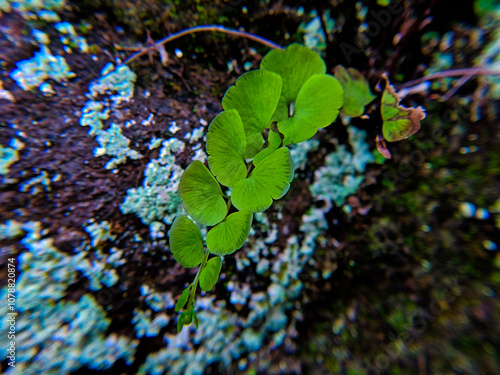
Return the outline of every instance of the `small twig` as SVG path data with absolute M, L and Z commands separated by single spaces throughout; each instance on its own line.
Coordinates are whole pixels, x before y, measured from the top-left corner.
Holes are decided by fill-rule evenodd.
M 160 46 L 186 35 L 199 32 L 213 31 L 247 38 L 255 41 L 274 49 L 284 49 L 281 46 L 269 40 L 251 33 L 234 29 L 228 28 L 218 25 L 202 25 L 186 29 L 171 35 L 160 40 L 149 47 L 144 49 L 139 52 L 134 54 L 125 60 L 123 64 L 127 64 Z
M 453 86 L 441 99 L 442 101 L 446 101 L 450 99 L 471 77 L 472 79 L 472 75 L 468 75 L 466 76 L 462 76 L 459 81 L 456 82 Z
M 415 80 L 410 81 L 398 86 L 398 90 L 409 87 L 428 81 L 440 78 L 452 77 L 467 76 L 471 77 L 477 75 L 481 75 L 500 76 L 500 70 L 493 70 L 482 68 L 465 68 L 463 69 L 448 70 L 428 75 Z

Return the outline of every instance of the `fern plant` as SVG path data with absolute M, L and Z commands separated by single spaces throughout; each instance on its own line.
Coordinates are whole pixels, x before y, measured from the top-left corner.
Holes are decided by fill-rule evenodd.
M 344 102 L 344 90 L 348 96 L 346 100 L 347 105 L 343 110 L 345 115 L 358 116 L 363 114 L 365 106 L 376 97 L 369 90 L 368 82 L 356 71 L 339 67 L 335 70 L 335 77 L 326 73 L 326 65 L 318 54 L 299 44 L 292 44 L 284 50 L 278 49 L 271 50 L 263 59 L 259 69 L 245 73 L 227 91 L 222 100 L 223 111 L 215 117 L 209 126 L 206 141 L 209 168 L 199 161 L 192 162 L 183 173 L 179 186 L 179 195 L 187 215 L 180 215 L 175 219 L 169 232 L 170 247 L 176 261 L 186 268 L 199 267 L 195 278 L 182 293 L 175 308 L 180 313 L 177 326 L 179 332 L 184 325 L 193 323 L 197 328 L 198 322 L 195 311 L 195 300 L 198 284 L 203 291 L 209 291 L 215 286 L 222 268 L 222 257 L 232 254 L 243 246 L 249 234 L 254 213 L 268 209 L 274 201 L 284 196 L 289 189 L 294 173 L 294 167 L 288 145 L 305 141 L 314 136 L 319 128 L 327 127 L 336 119 Z M 399 106 L 399 100 L 388 100 L 385 95 L 383 102 L 400 112 L 395 114 L 385 109 L 388 125 L 400 125 L 398 117 L 405 107 Z M 202 235 L 197 224 L 209 227 L 205 239 Z

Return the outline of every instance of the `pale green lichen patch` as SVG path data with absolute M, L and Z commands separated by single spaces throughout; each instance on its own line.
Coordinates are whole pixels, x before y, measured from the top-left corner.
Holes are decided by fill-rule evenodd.
M 36 52 L 33 58 L 16 63 L 17 68 L 9 74 L 23 90 L 30 90 L 34 88 L 44 88 L 40 86 L 45 82 L 46 79 L 51 79 L 59 83 L 75 76 L 62 56 L 53 55 L 47 46 L 42 45 L 40 51 Z M 49 92 L 46 88 L 44 91 Z
M 62 34 L 60 37 L 61 43 L 65 46 L 64 48 L 65 52 L 71 53 L 72 52 L 71 48 L 77 48 L 80 52 L 84 53 L 88 52 L 89 47 L 85 39 L 78 35 L 73 25 L 67 22 L 59 22 L 54 25 L 57 30 Z
M 355 193 L 362 182 L 364 178 L 363 174 L 367 164 L 375 161 L 374 155 L 370 152 L 368 144 L 365 142 L 366 134 L 363 130 L 359 130 L 352 126 L 348 126 L 348 130 L 353 151 L 353 154 L 343 145 L 337 145 L 337 150 L 327 155 L 324 166 L 315 171 L 315 181 L 311 186 L 311 192 L 320 200 L 324 200 L 337 205 L 341 206 L 349 195 Z
M 43 192 L 51 192 L 51 180 L 47 171 L 42 170 L 38 176 L 36 176 L 22 184 L 21 183 L 20 190 L 22 192 L 27 192 L 29 191 L 31 195 L 34 195 Z
M 173 137 L 172 139 L 162 142 L 163 146 L 160 152 L 159 158 L 153 160 L 148 164 L 146 168 L 144 181 L 141 187 L 129 189 L 126 198 L 120 208 L 124 214 L 133 213 L 137 215 L 145 224 L 149 225 L 155 222 L 162 221 L 168 224 L 172 223 L 176 215 L 181 212 L 180 199 L 177 193 L 179 181 L 183 171 L 181 167 L 175 164 L 176 156 L 185 149 L 185 143 Z
M 9 172 L 9 167 L 19 159 L 19 157 L 17 149 L 11 147 L 5 146 L 0 145 L 0 175 L 5 175 Z
M 303 22 L 299 25 L 299 31 L 304 33 L 303 40 L 304 38 L 304 45 L 313 50 L 317 51 L 321 51 L 325 50 L 326 46 L 326 38 L 321 24 L 322 22 L 317 12 L 313 10 L 308 16 L 312 18 L 309 23 Z M 331 18 L 330 14 L 330 10 L 327 9 L 323 15 L 324 21 L 325 26 L 328 33 L 332 33 L 335 29 L 336 24 L 334 19 Z
M 80 125 L 90 127 L 89 134 L 95 137 L 99 145 L 94 151 L 94 156 L 98 157 L 106 155 L 113 158 L 105 164 L 105 169 L 115 169 L 119 164 L 123 164 L 129 159 L 138 159 L 143 157 L 138 151 L 129 148 L 130 140 L 122 134 L 122 125 L 115 123 L 111 123 L 109 127 L 105 129 L 105 121 L 109 116 L 109 112 L 122 102 L 132 100 L 134 89 L 134 84 L 136 77 L 135 73 L 126 66 L 122 65 L 116 68 L 112 63 L 108 63 L 101 71 L 101 77 L 90 85 L 88 95 L 91 99 L 83 107 L 79 121 Z M 110 98 L 110 103 L 103 101 L 97 99 L 104 96 Z M 132 122 L 123 124 L 127 126 L 133 123 Z
M 25 249 L 17 259 L 19 276 L 15 288 L 28 294 L 30 298 L 24 298 L 17 306 L 19 314 L 16 320 L 17 364 L 7 373 L 28 375 L 44 373 L 68 374 L 84 366 L 97 370 L 109 369 L 117 360 L 122 359 L 129 364 L 133 362 L 137 341 L 115 334 L 108 334 L 107 330 L 111 322 L 105 312 L 92 295 L 86 294 L 74 300 L 65 299 L 67 288 L 77 281 L 77 271 L 84 262 L 85 252 L 71 255 L 61 252 L 55 247 L 51 238 L 46 238 L 39 222 L 30 222 L 17 225 L 10 235 L 19 236 L 21 231 L 26 234 L 21 242 Z M 9 324 L 6 318 L 0 322 L 0 333 L 6 337 Z M 7 287 L 0 289 L 0 298 L 7 299 Z
M 16 0 L 18 1 L 10 0 L 0 0 L 0 12 L 6 12 L 17 11 L 21 13 L 26 19 L 39 18 L 48 22 L 60 21 L 60 18 L 55 11 L 63 9 L 66 4 L 66 0 Z
M 118 165 L 126 162 L 127 158 L 136 159 L 142 158 L 142 155 L 138 152 L 129 148 L 130 140 L 122 134 L 121 126 L 112 122 L 111 127 L 98 133 L 96 139 L 101 147 L 94 149 L 94 156 L 98 157 L 105 155 L 110 156 L 113 158 L 105 164 L 105 169 L 114 169 Z
M 110 98 L 115 105 L 123 101 L 128 101 L 132 99 L 134 92 L 134 83 L 136 79 L 136 75 L 127 65 L 120 65 L 115 68 L 114 64 L 108 62 L 101 71 L 101 77 L 89 86 L 90 96 L 95 99 L 100 95 L 110 95 Z

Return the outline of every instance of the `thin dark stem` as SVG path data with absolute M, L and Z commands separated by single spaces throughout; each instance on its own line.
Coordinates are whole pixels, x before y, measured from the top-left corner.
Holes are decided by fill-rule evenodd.
M 194 33 L 211 31 L 224 33 L 226 34 L 233 35 L 250 39 L 274 49 L 284 49 L 281 46 L 269 40 L 251 33 L 234 29 L 228 28 L 218 25 L 200 25 L 180 31 L 160 40 L 153 45 L 134 54 L 125 60 L 123 64 L 127 64 L 160 46 L 186 35 Z
M 494 70 L 483 68 L 465 68 L 463 69 L 447 70 L 425 76 L 415 80 L 410 81 L 398 86 L 398 90 L 399 89 L 405 88 L 417 85 L 424 82 L 440 78 L 451 77 L 464 76 L 487 75 L 495 76 L 500 74 L 500 70 Z
M 449 91 L 442 97 L 442 101 L 446 101 L 450 99 L 471 77 L 472 79 L 472 75 L 468 75 L 466 76 L 462 76 L 459 81 L 457 81 Z

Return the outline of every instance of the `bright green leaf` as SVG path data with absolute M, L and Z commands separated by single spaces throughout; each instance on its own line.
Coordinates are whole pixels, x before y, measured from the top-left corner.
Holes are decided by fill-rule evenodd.
M 227 207 L 220 186 L 213 176 L 201 161 L 193 161 L 184 172 L 181 177 L 179 185 L 179 195 L 182 200 L 183 207 L 186 211 L 195 221 L 208 226 L 214 225 L 223 220 L 227 212 Z
M 304 46 L 297 44 L 291 44 L 285 50 L 275 49 L 269 52 L 262 60 L 260 68 L 274 72 L 280 75 L 283 83 L 279 103 L 272 120 L 281 121 L 288 117 L 290 105 L 295 102 L 301 88 L 310 77 L 315 74 L 324 74 L 326 71 L 326 66 L 320 55 Z
M 238 182 L 234 187 L 232 193 L 231 200 L 234 206 L 240 210 L 248 210 L 254 212 L 266 210 L 272 203 L 273 199 L 278 199 L 285 195 L 289 188 L 293 178 L 294 170 L 293 161 L 290 152 L 285 146 L 275 151 L 258 164 L 247 178 Z
M 385 76 L 386 82 L 386 86 L 383 93 L 381 103 L 381 113 L 383 121 L 382 130 L 384 138 L 389 142 L 395 142 L 405 139 L 414 134 L 420 129 L 420 121 L 424 119 L 426 116 L 424 108 L 420 107 L 414 108 L 412 107 L 408 108 L 399 104 L 400 99 L 392 85 L 390 85 L 388 80 Z
M 281 138 L 279 134 L 273 131 L 272 130 L 269 134 L 267 147 L 263 149 L 254 157 L 253 162 L 254 166 L 256 166 L 262 162 L 265 158 L 271 154 L 279 148 L 281 144 Z
M 214 227 L 208 232 L 206 240 L 208 250 L 212 253 L 216 255 L 222 256 L 230 254 L 242 247 L 248 237 L 253 217 L 252 213 L 249 211 L 240 211 L 231 214 L 223 221 Z
M 188 301 L 189 293 L 191 286 L 190 286 L 184 290 L 181 295 L 175 307 L 175 311 L 178 312 L 183 309 L 187 302 Z
M 299 93 L 296 101 L 293 115 L 278 123 L 278 128 L 281 133 L 285 135 L 284 145 L 303 142 L 316 134 L 318 128 L 326 127 L 332 123 L 338 115 L 339 109 L 342 105 L 344 98 L 343 90 L 341 85 L 337 79 L 330 75 L 324 74 L 318 74 L 311 77 L 302 87 Z
M 222 100 L 222 105 L 225 110 L 236 109 L 240 115 L 247 140 L 245 158 L 252 158 L 261 148 L 263 143 L 262 134 L 262 130 L 268 127 L 275 111 L 280 97 L 282 81 L 280 76 L 272 72 L 264 70 L 255 70 L 246 73 L 239 77 L 234 86 L 229 87 Z
M 169 232 L 169 242 L 171 251 L 174 255 L 174 259 L 183 266 L 187 268 L 192 268 L 197 266 L 204 260 L 204 249 L 202 236 L 196 224 L 185 215 L 178 215 L 174 221 Z
M 209 260 L 205 266 L 202 270 L 200 274 L 200 286 L 203 291 L 207 292 L 211 290 L 215 285 L 219 277 L 220 272 L 222 267 L 222 263 L 221 258 L 218 256 Z M 224 223 L 220 223 L 220 225 Z
M 364 112 L 364 107 L 377 97 L 371 93 L 368 82 L 364 76 L 357 70 L 353 68 L 345 69 L 342 65 L 338 65 L 334 70 L 334 76 L 342 84 L 345 99 L 342 107 L 342 111 L 345 115 L 353 117 L 360 117 Z
M 243 126 L 239 115 L 236 110 L 232 109 L 220 113 L 211 123 L 208 130 L 206 145 L 207 152 L 209 155 L 208 162 L 212 172 L 220 183 L 228 187 L 232 187 L 236 182 L 246 177 L 247 173 L 247 169 L 244 158 L 244 154 L 246 142 Z

